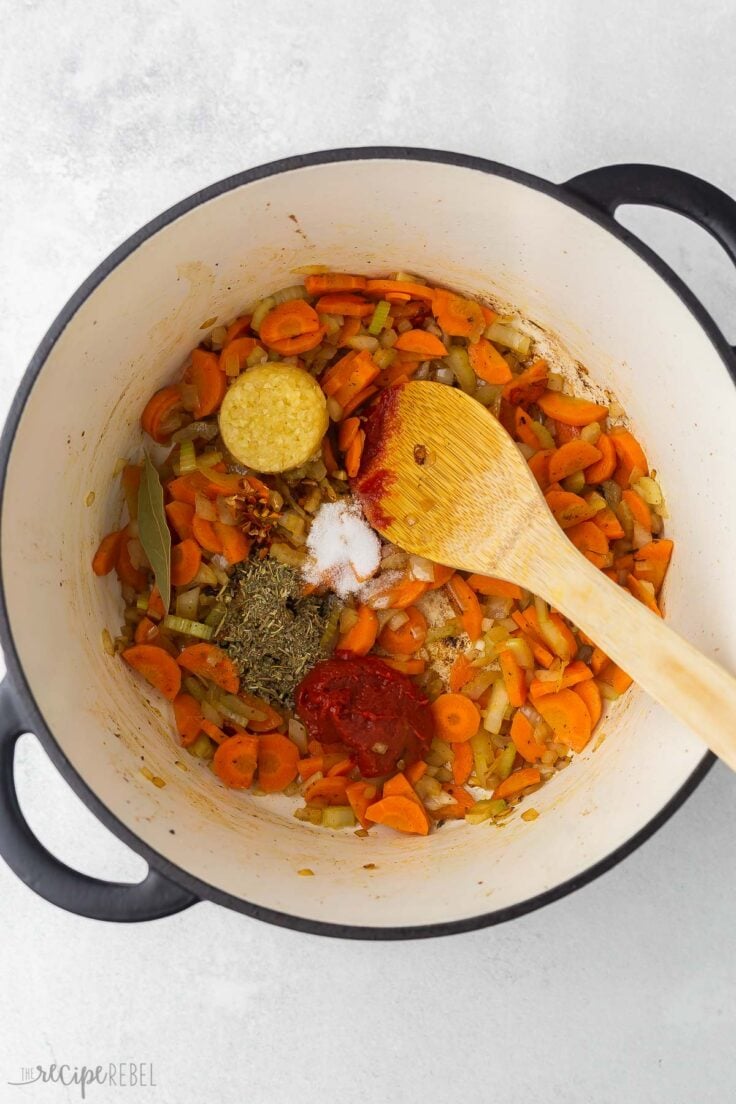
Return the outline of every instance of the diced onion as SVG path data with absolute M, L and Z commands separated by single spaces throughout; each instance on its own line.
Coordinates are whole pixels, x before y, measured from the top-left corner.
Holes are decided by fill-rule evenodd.
M 297 299 L 306 299 L 308 295 L 305 285 L 295 285 L 286 287 L 274 292 L 271 297 L 274 301 L 276 305 L 289 301 Z
M 213 501 L 203 494 L 195 492 L 195 514 L 202 519 L 209 521 L 214 521 L 218 520 L 218 516 L 216 507 Z
M 419 581 L 434 582 L 435 576 L 434 567 L 431 561 L 419 555 L 409 555 L 409 573 L 412 578 Z
M 512 350 L 523 358 L 528 355 L 531 345 L 531 338 L 511 325 L 495 320 L 486 329 L 484 335 L 487 339 Z
M 322 811 L 322 817 L 321 822 L 323 827 L 330 828 L 335 830 L 354 826 L 356 822 L 354 813 L 350 806 L 338 806 L 334 805 L 325 807 Z
M 450 385 L 454 382 L 455 376 L 451 368 L 447 367 L 440 367 L 435 370 L 435 381 L 442 384 Z
M 580 434 L 581 439 L 591 444 L 595 445 L 601 434 L 601 427 L 599 422 L 593 422 L 588 425 L 583 427 Z
M 201 590 L 199 586 L 196 586 L 177 595 L 175 607 L 176 617 L 180 619 L 187 619 L 191 621 L 196 621 L 197 617 Z
M 218 496 L 216 500 L 216 508 L 218 520 L 223 523 L 229 525 L 236 525 L 237 519 L 233 509 L 227 498 L 223 496 Z
M 451 346 L 445 359 L 460 387 L 466 394 L 473 395 L 476 389 L 477 378 L 470 364 L 468 353 L 465 347 L 457 345 Z
M 656 480 L 648 476 L 643 476 L 637 482 L 633 484 L 633 488 L 646 503 L 654 507 L 662 506 L 663 502 L 663 496 L 660 487 Z
M 256 306 L 253 312 L 250 325 L 251 330 L 258 333 L 263 320 L 268 313 L 276 306 L 276 301 L 274 297 L 267 297 L 259 302 Z
M 288 733 L 289 737 L 299 750 L 302 756 L 307 756 L 308 746 L 307 731 L 304 725 L 295 718 L 291 718 L 288 723 Z
M 405 610 L 399 610 L 391 616 L 388 622 L 388 626 L 391 631 L 396 631 L 409 621 L 409 616 Z
M 651 535 L 649 531 L 637 521 L 634 519 L 633 527 L 632 542 L 635 549 L 640 549 L 651 542 Z
M 365 350 L 371 352 L 375 351 L 378 347 L 379 343 L 377 337 L 366 334 L 364 335 L 357 335 L 348 339 L 345 343 L 349 348 L 361 351 Z

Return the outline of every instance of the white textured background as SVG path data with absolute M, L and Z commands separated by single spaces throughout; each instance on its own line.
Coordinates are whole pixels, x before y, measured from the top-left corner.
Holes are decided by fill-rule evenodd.
M 23 1064 L 153 1061 L 157 1090 L 90 1090 L 91 1101 L 155 1100 L 157 1104 L 322 1102 L 411 1104 L 465 1099 L 577 1104 L 728 1102 L 736 1097 L 734 1014 L 736 900 L 733 815 L 736 779 L 717 766 L 675 819 L 623 865 L 574 896 L 504 927 L 410 945 L 342 943 L 275 929 L 207 904 L 153 925 L 109 926 L 65 915 L 34 896 L 0 864 L 0 1102 L 78 1100 L 78 1091 L 51 1087 L 8 1088 Z M 384 0 L 175 3 L 170 0 L 5 0 L 0 7 L 4 45 L 0 79 L 0 403 L 3 412 L 38 340 L 69 294 L 110 249 L 160 210 L 215 179 L 277 157 L 332 146 L 379 143 L 431 146 L 479 154 L 558 180 L 601 164 L 627 160 L 655 161 L 688 169 L 736 194 L 736 5 L 734 1 L 478 0 L 401 3 Z M 98 876 L 137 878 L 143 864 L 98 825 L 55 774 L 36 744 L 26 737 L 17 771 L 24 806 L 39 835 L 59 856 Z M 735 274 L 714 243 L 695 227 L 663 212 L 622 211 L 623 219 L 661 252 L 701 296 L 732 342 L 736 339 Z

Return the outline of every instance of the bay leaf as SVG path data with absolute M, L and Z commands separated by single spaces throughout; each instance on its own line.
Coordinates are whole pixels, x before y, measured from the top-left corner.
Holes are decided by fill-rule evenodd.
M 156 584 L 161 595 L 164 607 L 168 611 L 171 587 L 170 580 L 171 550 L 171 538 L 165 514 L 163 489 L 160 478 L 150 458 L 146 456 L 143 465 L 138 498 L 138 517 L 139 537 L 141 544 L 154 572 Z

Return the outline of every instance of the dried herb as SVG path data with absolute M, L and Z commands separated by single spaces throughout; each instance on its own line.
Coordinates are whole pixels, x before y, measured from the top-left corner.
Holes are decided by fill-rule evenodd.
M 156 584 L 162 599 L 164 607 L 168 611 L 170 599 L 170 580 L 171 538 L 165 515 L 163 490 L 159 476 L 149 457 L 146 455 L 142 469 L 138 498 L 138 522 L 140 542 L 154 572 Z
M 334 612 L 338 604 L 333 595 L 303 594 L 303 581 L 296 570 L 271 558 L 249 560 L 236 568 L 223 599 L 227 612 L 216 634 L 217 643 L 226 650 L 238 668 L 244 690 L 273 702 L 291 706 L 294 689 L 311 667 L 329 651 L 334 643 L 334 633 L 329 631 L 335 620 Z

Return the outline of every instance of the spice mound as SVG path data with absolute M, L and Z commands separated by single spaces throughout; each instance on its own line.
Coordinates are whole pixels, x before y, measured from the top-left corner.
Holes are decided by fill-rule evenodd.
M 310 735 L 327 744 L 342 743 L 355 752 L 357 766 L 364 777 L 375 777 L 392 772 L 401 761 L 403 766 L 410 766 L 427 749 L 434 735 L 434 723 L 428 699 L 406 676 L 393 669 L 377 657 L 329 659 L 317 664 L 299 686 L 295 695 L 297 710 Z
M 328 585 L 342 598 L 359 591 L 361 587 L 379 568 L 381 557 L 381 546 L 378 537 L 365 520 L 359 505 L 355 502 L 343 500 L 323 504 L 312 523 L 307 542 L 308 558 L 304 567 L 304 576 L 309 585 Z
M 333 640 L 338 611 L 336 600 L 329 594 L 304 595 L 303 583 L 297 570 L 269 558 L 250 560 L 237 566 L 223 598 L 227 611 L 217 634 L 217 641 L 235 663 L 243 683 L 252 694 L 286 705 L 291 704 L 294 689 L 306 673 L 329 649 Z

